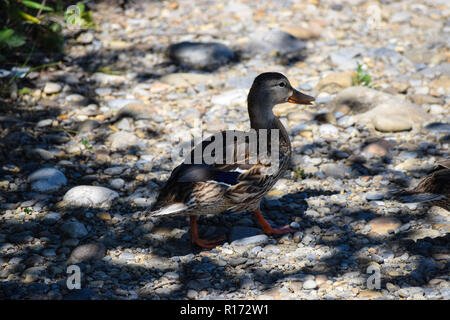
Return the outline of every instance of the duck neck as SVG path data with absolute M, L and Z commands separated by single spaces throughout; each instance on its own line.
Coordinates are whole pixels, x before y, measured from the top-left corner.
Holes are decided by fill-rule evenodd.
M 250 120 L 251 128 L 256 130 L 258 133 L 260 129 L 265 129 L 269 130 L 269 135 L 271 129 L 278 129 L 280 141 L 287 149 L 291 150 L 290 140 L 287 131 L 281 122 L 274 114 L 272 110 L 274 105 L 269 104 L 265 105 L 259 101 L 256 105 L 255 101 L 249 98 L 248 103 L 248 109 Z
M 251 128 L 256 130 L 263 129 L 277 129 L 275 122 L 276 117 L 273 112 L 273 105 L 267 101 L 258 101 L 258 103 L 253 99 L 249 97 L 248 102 L 248 109 L 251 127 Z

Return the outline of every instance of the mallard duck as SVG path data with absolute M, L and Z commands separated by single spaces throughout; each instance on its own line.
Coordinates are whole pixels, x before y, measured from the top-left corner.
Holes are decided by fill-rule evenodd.
M 438 162 L 437 165 L 429 175 L 420 181 L 416 187 L 410 190 L 401 191 L 393 195 L 401 202 L 410 203 L 420 202 L 441 207 L 449 211 L 450 211 L 450 159 Z
M 259 223 L 264 233 L 269 234 L 282 234 L 295 231 L 286 226 L 277 229 L 272 227 L 264 218 L 260 209 L 260 203 L 265 194 L 269 191 L 286 170 L 289 164 L 291 153 L 291 146 L 288 134 L 281 122 L 274 114 L 272 109 L 275 105 L 287 102 L 298 104 L 311 104 L 314 98 L 300 92 L 293 88 L 287 78 L 283 74 L 270 72 L 260 74 L 255 78 L 247 99 L 251 130 L 247 132 L 232 130 L 220 132 L 204 140 L 194 148 L 182 164 L 176 167 L 163 187 L 149 215 L 154 217 L 182 215 L 190 216 L 190 233 L 192 243 L 204 248 L 212 248 L 225 239 L 219 239 L 211 241 L 200 239 L 197 230 L 197 218 L 201 215 L 248 211 L 253 212 L 255 220 Z M 205 161 L 205 151 L 211 149 L 212 143 L 216 144 L 215 151 L 211 153 L 214 161 Z M 258 139 L 250 139 L 253 132 Z M 271 149 L 278 144 L 278 152 Z M 251 151 L 257 145 L 257 154 Z M 234 139 L 235 136 L 245 137 L 245 139 Z M 268 159 L 275 160 L 276 165 L 272 162 Z M 199 160 L 197 154 L 201 155 Z

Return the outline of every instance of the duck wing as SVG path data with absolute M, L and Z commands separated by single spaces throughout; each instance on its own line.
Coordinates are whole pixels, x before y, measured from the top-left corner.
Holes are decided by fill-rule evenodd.
M 201 162 L 208 163 L 209 171 L 208 179 L 212 176 L 217 183 L 230 183 L 224 195 L 229 200 L 235 204 L 256 201 L 262 197 L 273 185 L 278 179 L 279 175 L 283 173 L 286 166 L 289 160 L 290 148 L 284 144 L 279 140 L 278 149 L 272 150 L 272 137 L 270 131 L 262 140 L 255 130 L 248 132 L 233 130 L 228 130 L 216 134 L 206 139 L 193 150 L 188 159 L 195 163 Z M 271 157 L 274 150 L 277 156 Z M 274 139 L 280 139 L 280 137 L 273 136 Z

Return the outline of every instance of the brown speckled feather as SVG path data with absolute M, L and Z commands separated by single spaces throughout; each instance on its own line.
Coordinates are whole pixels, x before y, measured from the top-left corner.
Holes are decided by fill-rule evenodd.
M 400 192 L 394 195 L 397 199 L 403 202 L 424 202 L 432 205 L 439 206 L 450 211 L 450 158 L 441 162 L 438 162 L 438 166 L 414 188 L 410 190 Z

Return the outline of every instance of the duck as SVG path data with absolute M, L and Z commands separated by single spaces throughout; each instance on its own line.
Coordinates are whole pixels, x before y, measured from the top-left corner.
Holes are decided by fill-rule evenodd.
M 450 211 L 450 158 L 437 162 L 435 168 L 424 178 L 423 178 L 415 188 L 409 190 L 405 190 L 395 193 L 394 196 L 398 201 L 406 203 L 425 203 L 434 206 L 438 206 L 447 210 Z
M 229 130 L 216 133 L 196 145 L 180 165 L 173 169 L 170 176 L 161 189 L 155 203 L 149 213 L 150 217 L 190 216 L 190 236 L 192 244 L 205 248 L 213 248 L 225 240 L 221 238 L 213 240 L 205 240 L 198 237 L 197 220 L 199 216 L 241 212 L 252 212 L 255 220 L 262 227 L 262 232 L 269 235 L 296 232 L 288 226 L 273 228 L 264 218 L 260 208 L 261 201 L 265 195 L 283 175 L 289 166 L 291 154 L 291 145 L 288 133 L 280 120 L 273 112 L 273 106 L 287 102 L 296 104 L 311 105 L 315 98 L 294 89 L 285 75 L 275 72 L 264 72 L 255 78 L 248 94 L 247 101 L 250 131 Z

